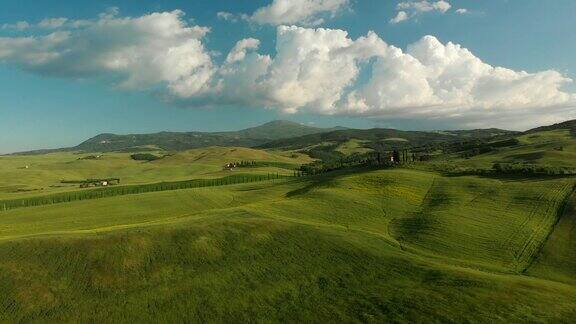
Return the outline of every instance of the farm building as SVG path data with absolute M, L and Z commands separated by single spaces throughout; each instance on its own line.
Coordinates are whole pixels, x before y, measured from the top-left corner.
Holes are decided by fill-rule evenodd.
M 107 186 L 120 184 L 120 179 L 118 178 L 110 178 L 108 179 L 88 179 L 81 182 L 80 185 L 81 188 L 96 187 L 107 187 Z
M 235 162 L 230 162 L 232 163 L 227 163 L 224 167 L 225 170 L 232 170 L 236 168 L 237 167 L 237 163 Z

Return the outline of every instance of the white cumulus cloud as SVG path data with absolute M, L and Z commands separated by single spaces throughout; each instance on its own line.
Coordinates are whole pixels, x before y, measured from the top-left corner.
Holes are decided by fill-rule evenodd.
M 333 17 L 349 6 L 350 0 L 274 0 L 269 5 L 259 8 L 252 15 L 242 14 L 234 14 L 227 12 L 217 12 L 218 18 L 229 21 L 234 22 L 241 20 L 252 22 L 258 24 L 281 25 L 290 24 L 309 26 L 314 26 L 322 24 L 327 17 Z
M 423 0 L 421 1 L 405 1 L 401 2 L 396 6 L 396 10 L 398 11 L 396 16 L 390 20 L 390 23 L 395 24 L 417 17 L 424 13 L 433 12 L 437 12 L 443 14 L 450 10 L 453 6 L 448 2 L 443 0 L 437 1 L 433 1 Z
M 20 31 L 25 30 L 31 27 L 31 24 L 25 21 L 20 21 L 13 24 L 4 24 L 2 25 L 2 29 L 9 30 L 11 29 Z
M 50 29 L 54 29 L 59 28 L 63 26 L 68 22 L 68 18 L 48 18 L 43 20 L 37 25 L 41 28 Z
M 342 114 L 382 118 L 445 119 L 456 120 L 463 124 L 476 127 L 490 125 L 526 127 L 538 124 L 539 120 L 562 120 L 571 116 L 576 118 L 576 95 L 562 90 L 572 80 L 555 71 L 545 71 L 532 73 L 491 66 L 460 45 L 449 42 L 444 44 L 432 36 L 427 36 L 410 46 L 404 51 L 386 43 L 375 32 L 354 40 L 343 30 L 317 29 L 280 26 L 278 30 L 276 55 L 272 57 L 253 52 L 245 55 L 243 60 L 234 60 L 234 65 L 224 67 L 226 73 L 218 75 L 220 85 L 224 85 L 218 93 L 228 102 L 239 102 L 276 108 L 288 113 L 303 112 L 323 114 Z M 366 81 L 361 78 L 362 71 L 369 77 Z
M 576 117 L 576 95 L 564 89 L 572 80 L 556 71 L 524 72 L 487 64 L 467 49 L 451 42 L 443 43 L 433 36 L 426 36 L 403 50 L 387 43 L 373 31 L 354 40 L 343 30 L 289 26 L 278 26 L 275 51 L 270 54 L 259 53 L 260 39 L 249 38 L 238 41 L 219 65 L 203 41 L 210 28 L 187 25 L 180 10 L 133 17 L 119 17 L 117 13 L 104 14 L 90 23 L 76 29 L 60 28 L 44 36 L 0 37 L 0 62 L 43 75 L 77 78 L 111 77 L 127 88 L 163 91 L 170 100 L 191 107 L 226 105 L 260 107 L 291 113 L 301 112 L 332 115 L 336 114 L 380 118 L 407 118 L 415 120 L 453 120 L 464 126 L 479 127 L 500 125 L 519 128 L 535 125 L 542 121 L 556 121 Z
M 217 17 L 218 19 L 235 23 L 241 20 L 249 20 L 249 16 L 248 16 L 244 14 L 234 14 L 229 12 L 221 11 L 222 12 L 217 12 Z
M 404 11 L 399 11 L 395 17 L 390 20 L 390 23 L 396 24 L 405 21 L 409 19 L 409 18 L 408 14 Z
M 226 62 L 231 63 L 239 61 L 244 59 L 246 55 L 247 50 L 252 49 L 256 49 L 260 46 L 260 41 L 256 39 L 252 38 L 247 38 L 249 39 L 244 39 L 238 42 L 230 52 L 227 57 Z
M 58 30 L 44 36 L 14 37 L 0 38 L 0 61 L 19 66 L 23 69 L 43 74 L 78 78 L 103 75 L 113 73 L 119 78 L 122 86 L 130 88 L 144 88 L 164 83 L 174 92 L 183 95 L 189 95 L 201 91 L 213 72 L 212 61 L 202 42 L 202 38 L 209 32 L 209 28 L 197 26 L 188 26 L 183 20 L 183 11 L 156 13 L 134 18 L 128 17 L 117 17 L 117 13 L 113 12 L 101 15 L 97 20 L 80 26 L 77 30 L 58 29 L 65 21 L 46 21 L 46 25 Z
M 423 1 L 408 1 L 402 2 L 397 5 L 397 10 L 413 10 L 417 12 L 422 12 L 439 11 L 443 13 L 447 12 L 451 8 L 451 4 L 446 1 L 442 0 L 434 2 L 430 2 L 425 0 Z

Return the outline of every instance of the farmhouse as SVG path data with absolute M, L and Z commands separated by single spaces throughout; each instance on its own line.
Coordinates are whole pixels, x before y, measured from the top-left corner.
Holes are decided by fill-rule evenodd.
M 81 188 L 96 187 L 107 187 L 107 186 L 120 184 L 120 179 L 118 178 L 110 178 L 108 179 L 88 179 L 81 182 L 80 186 Z
M 230 170 L 230 171 L 236 168 L 239 165 L 235 162 L 230 162 L 232 163 L 227 163 L 224 167 L 225 170 Z

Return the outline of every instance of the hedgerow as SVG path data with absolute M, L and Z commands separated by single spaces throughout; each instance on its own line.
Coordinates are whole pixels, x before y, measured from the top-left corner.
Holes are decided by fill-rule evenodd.
M 211 187 L 254 182 L 288 178 L 301 175 L 295 171 L 292 176 L 276 174 L 256 175 L 234 175 L 221 178 L 209 179 L 198 179 L 183 181 L 121 186 L 117 186 L 61 193 L 43 196 L 6 200 L 0 201 L 0 211 L 8 210 L 18 208 L 55 204 L 75 201 L 104 198 L 123 195 L 138 194 L 152 192 L 207 187 Z

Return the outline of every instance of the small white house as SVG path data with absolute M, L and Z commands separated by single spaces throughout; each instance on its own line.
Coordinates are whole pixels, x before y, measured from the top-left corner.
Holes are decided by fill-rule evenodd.
M 235 163 L 228 163 L 223 167 L 226 169 L 231 171 L 232 170 L 237 167 L 237 164 Z

